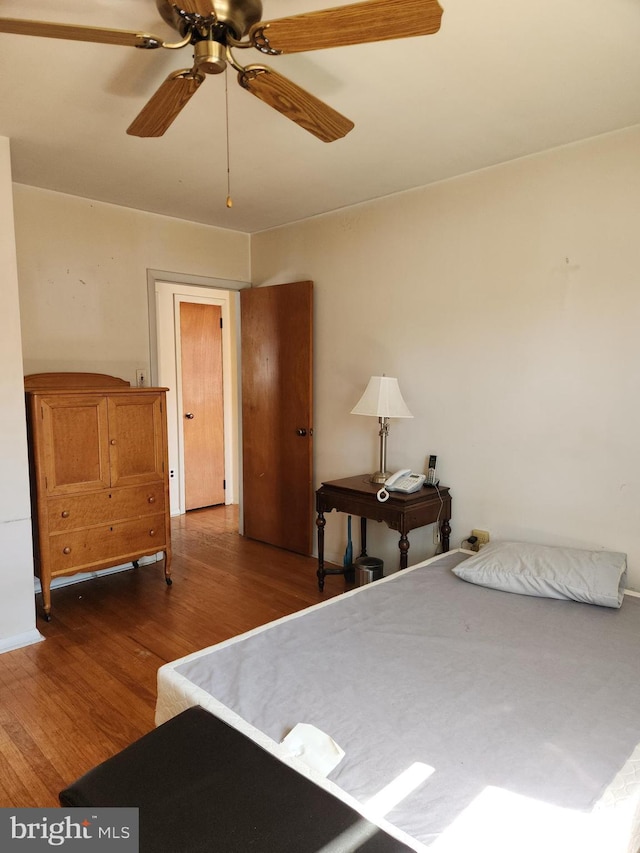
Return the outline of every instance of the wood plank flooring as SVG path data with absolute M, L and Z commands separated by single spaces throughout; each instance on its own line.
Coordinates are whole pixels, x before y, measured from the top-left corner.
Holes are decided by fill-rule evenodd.
M 153 728 L 157 669 L 164 663 L 345 591 L 345 582 L 341 576 L 327 576 L 324 594 L 317 591 L 316 561 L 238 536 L 237 507 L 220 507 L 192 512 L 172 520 L 174 586 L 164 584 L 162 562 L 53 590 L 52 622 L 39 619 L 37 626 L 47 641 L 0 655 L 0 807 L 45 807 L 58 805 L 57 793 L 73 780 Z

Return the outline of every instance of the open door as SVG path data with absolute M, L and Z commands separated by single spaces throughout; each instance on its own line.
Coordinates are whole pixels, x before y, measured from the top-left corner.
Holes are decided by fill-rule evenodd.
M 243 495 L 244 532 L 245 536 L 308 556 L 312 550 L 313 509 L 312 376 L 313 282 L 298 282 L 241 290 L 241 307 Z

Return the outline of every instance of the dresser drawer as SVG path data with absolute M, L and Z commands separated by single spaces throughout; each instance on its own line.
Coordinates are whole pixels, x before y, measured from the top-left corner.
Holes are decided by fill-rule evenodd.
M 127 488 L 105 490 L 97 493 L 49 498 L 47 502 L 50 533 L 75 530 L 94 525 L 165 512 L 165 498 L 163 482 Z
M 49 537 L 49 541 L 52 575 L 63 574 L 71 569 L 76 571 L 99 564 L 111 562 L 115 564 L 120 559 L 124 563 L 144 554 L 151 554 L 164 549 L 166 543 L 164 514 L 157 514 L 107 525 L 102 525 L 87 529 L 56 534 Z

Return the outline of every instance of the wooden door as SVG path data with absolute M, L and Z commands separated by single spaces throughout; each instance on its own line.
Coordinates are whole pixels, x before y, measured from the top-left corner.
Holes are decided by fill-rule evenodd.
M 36 466 L 41 486 L 47 494 L 51 495 L 93 491 L 110 485 L 109 465 L 107 400 L 103 395 L 59 396 L 33 397 L 32 420 L 42 437 L 36 444 Z
M 162 480 L 164 476 L 164 418 L 162 408 L 163 398 L 161 394 L 151 392 L 145 393 L 137 391 L 130 394 L 113 395 L 108 398 L 109 434 L 109 447 L 112 486 L 138 485 Z
M 244 534 L 248 537 L 303 554 L 310 554 L 312 549 L 313 504 L 312 465 L 312 364 L 313 282 L 294 283 L 241 290 L 242 421 Z
M 225 503 L 224 431 L 224 416 L 223 397 L 221 307 L 217 305 L 191 302 L 180 302 L 181 367 L 183 418 L 185 490 L 185 510 Z

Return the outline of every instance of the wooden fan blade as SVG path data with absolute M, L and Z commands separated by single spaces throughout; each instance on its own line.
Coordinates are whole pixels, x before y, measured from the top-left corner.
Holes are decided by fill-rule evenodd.
M 190 13 L 195 13 L 205 17 L 215 14 L 213 3 L 213 0 L 177 0 L 176 5 L 185 12 Z
M 164 81 L 132 123 L 127 130 L 127 134 L 142 137 L 159 137 L 163 135 L 196 91 L 205 78 L 201 75 L 195 76 L 190 69 L 173 73 Z
M 0 32 L 42 37 L 62 39 L 147 48 L 155 48 L 163 46 L 163 40 L 158 37 L 148 34 L 125 30 L 99 28 L 84 26 L 5 18 L 0 18 Z
M 241 85 L 269 106 L 273 108 L 324 142 L 331 142 L 343 137 L 355 126 L 351 121 L 320 100 L 274 70 L 265 66 L 257 65 L 250 65 L 238 74 L 238 80 Z
M 367 0 L 369 1 L 259 23 L 252 28 L 250 36 L 259 49 L 267 48 L 279 53 L 290 53 L 432 34 L 439 30 L 443 11 L 437 0 Z

